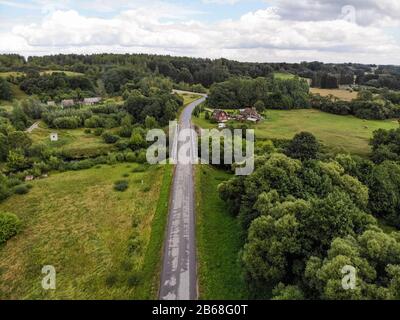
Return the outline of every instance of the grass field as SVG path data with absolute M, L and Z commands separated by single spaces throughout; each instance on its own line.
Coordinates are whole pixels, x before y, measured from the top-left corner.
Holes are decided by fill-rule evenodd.
M 92 133 L 88 134 L 84 132 L 85 129 L 62 130 L 60 129 L 50 129 L 42 122 L 41 122 L 38 129 L 35 129 L 30 135 L 34 143 L 42 142 L 52 147 L 62 150 L 72 157 L 74 158 L 91 157 L 107 153 L 108 151 L 112 151 L 114 147 L 105 143 L 101 137 L 96 136 Z M 55 142 L 50 142 L 50 134 L 54 132 L 58 134 L 59 141 Z
M 196 166 L 196 211 L 198 263 L 198 274 L 199 280 L 200 299 L 206 300 L 221 299 L 225 300 L 232 299 L 247 299 L 248 295 L 238 259 L 238 253 L 242 246 L 241 240 L 239 238 L 240 228 L 236 219 L 227 212 L 225 203 L 219 198 L 217 190 L 218 185 L 233 176 L 208 166 Z
M 370 147 L 368 144 L 373 132 L 379 128 L 388 129 L 398 128 L 398 121 L 390 120 L 383 121 L 375 120 L 364 120 L 351 116 L 343 116 L 335 115 L 311 109 L 306 109 L 302 110 L 292 110 L 288 111 L 276 110 L 267 110 L 267 119 L 259 124 L 253 126 L 257 139 L 291 139 L 297 133 L 303 131 L 307 131 L 312 133 L 326 146 L 336 153 L 342 152 L 355 154 L 363 156 L 367 155 L 370 151 Z M 204 114 L 199 118 L 193 118 L 193 122 L 197 125 L 203 128 L 216 128 L 216 125 L 204 119 Z
M 156 298 L 157 283 L 161 254 L 162 241 L 166 219 L 169 188 L 173 171 L 170 166 L 153 166 L 138 171 L 138 164 L 119 164 L 112 166 L 105 166 L 82 171 L 55 174 L 46 179 L 32 182 L 33 188 L 29 194 L 22 196 L 13 196 L 0 205 L 0 210 L 16 213 L 24 223 L 21 233 L 7 242 L 0 250 L 0 299 L 134 299 L 144 297 Z M 44 265 L 53 265 L 57 272 L 57 289 L 53 291 L 46 291 L 41 288 L 42 275 L 41 270 Z M 134 256 L 128 253 L 128 243 L 135 227 L 142 244 L 142 250 L 137 250 Z M 127 173 L 130 186 L 127 191 L 120 193 L 113 190 L 114 182 L 121 179 Z M 140 270 L 139 277 L 130 275 L 133 270 Z
M 82 76 L 85 74 L 81 73 L 69 71 L 55 70 L 48 70 L 40 73 L 41 75 L 45 74 L 50 75 L 56 73 L 65 73 L 67 76 L 72 77 L 78 76 Z
M 357 98 L 358 93 L 354 91 L 352 92 L 349 91 L 344 89 L 326 89 L 314 88 L 310 88 L 310 92 L 314 94 L 320 94 L 320 95 L 325 97 L 331 95 L 342 100 L 349 101 L 350 101 Z
M 275 78 L 281 80 L 288 80 L 296 78 L 294 77 L 296 76 L 290 73 L 279 72 L 275 72 L 274 75 Z
M 14 77 L 19 77 L 24 75 L 24 73 L 22 72 L 0 72 L 0 78 L 7 78 L 11 76 Z

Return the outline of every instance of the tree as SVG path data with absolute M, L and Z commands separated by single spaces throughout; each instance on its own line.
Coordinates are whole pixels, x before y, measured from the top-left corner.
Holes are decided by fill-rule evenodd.
M 306 132 L 302 132 L 295 135 L 295 136 L 290 143 L 286 151 L 286 154 L 295 159 L 305 160 L 316 159 L 319 151 L 319 144 L 317 140 L 313 134 Z
M 0 77 L 0 100 L 4 100 L 11 101 L 13 97 L 11 86 L 6 80 Z
M 146 146 L 146 142 L 141 133 L 137 131 L 134 131 L 129 142 L 129 145 L 132 150 L 138 150 Z
M 325 260 L 314 256 L 308 260 L 305 272 L 306 282 L 312 290 L 316 291 L 316 296 L 325 299 L 330 299 L 334 300 L 341 299 L 372 299 L 374 300 L 379 299 L 386 300 L 399 298 L 400 262 L 400 239 L 399 234 L 386 234 L 380 229 L 375 226 L 372 230 L 368 230 L 356 237 L 350 236 L 334 239 L 328 252 Z M 342 284 L 344 275 L 341 271 L 346 267 L 355 268 L 355 287 L 351 290 L 344 290 Z
M 337 237 L 349 235 L 355 235 L 362 232 L 371 226 L 376 224 L 372 217 L 358 209 L 347 195 L 342 192 L 335 191 L 324 198 L 307 201 L 299 200 L 271 203 L 267 206 L 256 204 L 257 210 L 261 211 L 262 215 L 251 223 L 247 243 L 245 244 L 242 257 L 247 276 L 254 283 L 256 287 L 261 286 L 273 287 L 288 278 L 293 278 L 300 280 L 304 271 L 306 261 L 314 254 L 323 255 L 330 245 L 332 240 Z
M 265 111 L 265 105 L 263 101 L 259 100 L 254 104 L 254 108 L 255 107 L 257 111 L 261 113 Z
M 29 161 L 25 156 L 22 150 L 20 149 L 16 149 L 14 150 L 9 150 L 7 158 L 7 166 L 11 171 L 15 172 L 23 170 L 28 168 L 29 166 Z
M 153 129 L 158 127 L 159 126 L 155 118 L 150 116 L 147 116 L 145 120 L 145 127 L 148 129 Z
M 370 203 L 369 205 L 372 212 L 378 216 L 383 218 L 391 224 L 398 227 L 400 226 L 400 167 L 396 162 L 386 161 L 381 164 L 374 167 L 370 176 L 369 189 L 370 187 Z

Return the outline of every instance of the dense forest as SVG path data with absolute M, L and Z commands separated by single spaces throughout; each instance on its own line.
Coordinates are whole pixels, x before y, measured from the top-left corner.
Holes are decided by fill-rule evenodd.
M 241 225 L 244 241 L 243 249 L 239 257 L 244 268 L 246 280 L 254 298 L 295 299 L 400 299 L 400 235 L 399 231 L 387 232 L 388 225 L 395 231 L 400 227 L 400 164 L 392 160 L 398 160 L 399 130 L 389 132 L 382 130 L 377 132 L 371 142 L 374 150 L 371 158 L 375 161 L 340 154 L 333 158 L 324 156 L 315 137 L 308 133 L 300 133 L 284 148 L 271 149 L 267 152 L 259 152 L 254 173 L 247 177 L 236 177 L 218 186 L 220 194 Z M 345 265 L 355 266 L 357 270 L 357 285 L 355 290 L 342 290 L 341 283 L 343 276 L 340 269 Z M 386 225 L 385 232 L 381 226 Z

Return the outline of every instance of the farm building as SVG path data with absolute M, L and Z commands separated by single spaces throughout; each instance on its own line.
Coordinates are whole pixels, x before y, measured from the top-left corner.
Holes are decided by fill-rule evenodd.
M 222 110 L 217 109 L 213 111 L 212 116 L 211 118 L 216 121 L 220 123 L 227 122 L 230 118 L 227 112 L 226 112 Z
M 75 104 L 74 100 L 70 99 L 68 100 L 62 100 L 61 103 L 62 107 L 71 107 L 75 105 Z
M 248 107 L 240 111 L 240 113 L 236 118 L 236 120 L 241 121 L 245 121 L 258 122 L 262 120 L 262 117 L 257 111 L 254 107 Z
M 99 103 L 103 100 L 102 99 L 101 97 L 94 97 L 90 98 L 86 98 L 83 100 L 83 104 L 86 105 L 94 105 Z
M 56 106 L 56 105 L 55 101 L 48 101 L 47 104 L 47 106 Z

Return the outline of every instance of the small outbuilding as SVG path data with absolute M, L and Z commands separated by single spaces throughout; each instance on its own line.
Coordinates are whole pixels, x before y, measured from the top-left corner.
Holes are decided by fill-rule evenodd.
M 67 99 L 69 100 L 63 100 L 61 101 L 61 105 L 63 108 L 66 107 L 73 107 L 75 105 L 75 101 L 71 99 Z
M 51 142 L 55 142 L 58 141 L 58 133 L 51 133 L 50 136 L 50 140 Z
M 86 98 L 83 100 L 83 104 L 86 105 L 94 105 L 99 103 L 103 100 L 102 99 L 101 97 L 94 97 L 90 98 Z

